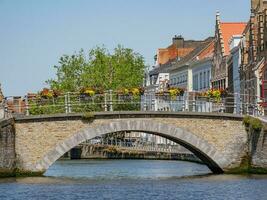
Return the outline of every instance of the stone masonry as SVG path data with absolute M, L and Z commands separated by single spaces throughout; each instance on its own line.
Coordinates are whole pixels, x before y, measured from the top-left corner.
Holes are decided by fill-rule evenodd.
M 119 131 L 139 131 L 153 133 L 167 138 L 182 145 L 190 150 L 204 162 L 214 173 L 220 173 L 239 166 L 243 157 L 247 152 L 247 134 L 243 125 L 241 117 L 229 115 L 207 114 L 189 114 L 146 113 L 116 113 L 96 114 L 93 121 L 82 120 L 79 116 L 44 117 L 40 118 L 31 117 L 27 118 L 16 119 L 16 143 L 17 165 L 18 170 L 22 173 L 42 173 L 61 156 L 72 148 L 84 141 L 100 135 Z
M 16 161 L 15 146 L 15 135 L 14 120 L 12 119 L 9 119 L 5 120 L 0 120 L 0 177 L 4 175 L 7 176 L 12 176 L 14 173 Z
M 252 130 L 250 130 L 249 137 L 249 151 L 251 159 L 251 166 L 255 168 L 258 168 L 267 169 L 267 126 L 266 121 L 264 124 L 265 126 L 266 127 L 259 132 L 256 132 Z

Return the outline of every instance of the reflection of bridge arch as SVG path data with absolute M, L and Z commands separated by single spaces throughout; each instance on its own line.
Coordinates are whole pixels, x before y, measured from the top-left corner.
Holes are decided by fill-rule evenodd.
M 166 138 L 175 142 L 183 146 L 192 152 L 200 159 L 215 173 L 222 173 L 225 162 L 220 152 L 212 145 L 202 138 L 197 136 L 189 131 L 185 130 L 185 129 L 162 123 L 154 122 L 151 120 L 134 119 L 126 120 L 118 120 L 107 124 L 103 124 L 95 127 L 88 127 L 81 130 L 59 143 L 52 149 L 43 156 L 40 160 L 35 163 L 34 169 L 40 171 L 44 171 L 65 153 L 72 148 L 85 141 L 104 134 L 113 133 L 121 131 L 134 131 L 145 132 L 157 135 Z

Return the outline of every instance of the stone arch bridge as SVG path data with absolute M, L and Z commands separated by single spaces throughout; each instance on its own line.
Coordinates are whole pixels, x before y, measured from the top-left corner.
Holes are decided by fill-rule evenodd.
M 180 113 L 158 112 L 105 112 L 101 113 L 95 113 L 91 119 L 84 119 L 82 114 L 69 114 L 49 116 L 25 116 L 7 120 L 0 122 L 1 134 L 2 140 L 0 140 L 2 156 L 0 154 L 0 173 L 21 174 L 42 174 L 59 158 L 65 153 L 82 142 L 100 135 L 122 131 L 139 131 L 159 135 L 173 141 L 178 143 L 191 151 L 197 156 L 215 173 L 222 173 L 240 166 L 242 159 L 247 153 L 247 133 L 242 123 L 242 117 L 230 114 L 202 113 Z

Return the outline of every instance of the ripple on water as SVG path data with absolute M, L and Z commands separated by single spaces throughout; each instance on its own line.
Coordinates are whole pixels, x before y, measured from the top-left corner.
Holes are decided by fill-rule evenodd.
M 134 160 L 94 160 L 90 161 L 82 160 L 74 161 L 58 161 L 48 170 L 45 177 L 37 177 L 0 179 L 0 199 L 42 199 L 86 199 L 92 199 L 96 200 L 101 199 L 151 199 L 155 200 L 160 199 L 193 199 L 207 199 L 222 200 L 227 199 L 232 200 L 265 200 L 267 196 L 267 176 L 247 176 L 225 175 L 209 175 L 210 172 L 206 166 L 193 163 L 173 161 L 156 161 Z

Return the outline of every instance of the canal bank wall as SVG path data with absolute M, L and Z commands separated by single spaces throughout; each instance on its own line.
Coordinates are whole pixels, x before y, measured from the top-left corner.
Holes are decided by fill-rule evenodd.
M 241 163 L 239 167 L 233 168 L 225 173 L 234 174 L 240 174 L 244 173 L 253 174 L 267 174 L 267 121 L 259 118 L 249 117 L 251 116 L 246 116 L 244 119 L 243 124 L 245 125 L 246 129 L 247 135 L 246 154 L 242 157 L 241 158 Z
M 249 131 L 248 132 L 248 142 L 249 144 L 248 149 L 250 160 L 250 167 L 255 170 L 259 170 L 264 172 L 267 173 L 267 123 L 263 123 L 263 127 L 260 131 L 258 130 L 253 129 L 253 127 L 248 127 Z
M 193 162 L 202 163 L 200 159 L 197 158 L 194 154 L 185 152 L 177 153 L 168 152 L 152 151 L 144 151 L 125 147 L 123 148 L 117 146 L 99 145 L 83 144 L 73 149 L 67 154 L 64 157 L 69 156 L 72 159 L 142 159 L 165 160 L 175 160 L 188 161 Z
M 15 176 L 16 164 L 15 142 L 15 124 L 13 119 L 1 119 L 0 122 L 0 177 L 13 176 Z

